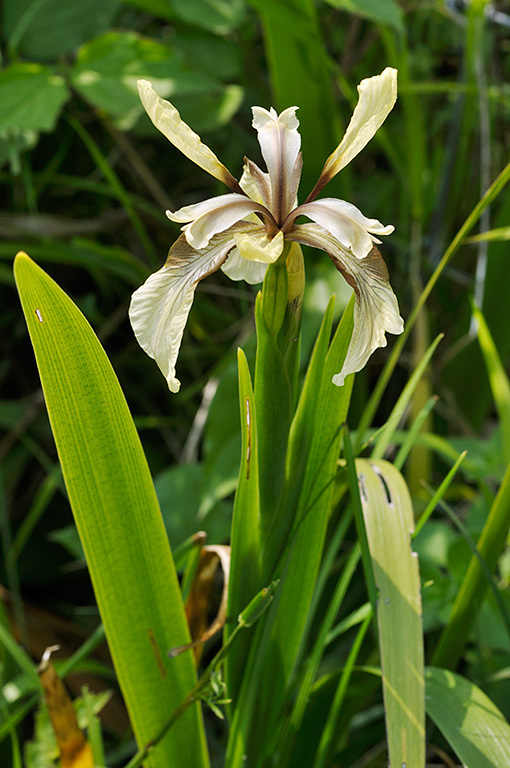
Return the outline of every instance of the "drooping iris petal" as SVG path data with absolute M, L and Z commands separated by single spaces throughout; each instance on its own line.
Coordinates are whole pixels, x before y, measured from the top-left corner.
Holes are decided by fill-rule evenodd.
M 400 316 L 397 300 L 389 283 L 388 270 L 378 250 L 374 245 L 369 255 L 361 260 L 345 249 L 339 241 L 318 224 L 304 224 L 295 226 L 287 238 L 318 248 L 328 253 L 337 268 L 355 292 L 354 329 L 342 370 L 333 377 L 333 383 L 339 386 L 343 385 L 345 376 L 363 369 L 374 350 L 387 345 L 386 332 L 400 334 L 403 330 L 403 321 Z
M 363 149 L 383 123 L 394 105 L 397 97 L 397 70 L 387 67 L 380 75 L 362 80 L 358 86 L 359 100 L 355 108 L 351 119 L 341 142 L 332 154 L 327 158 L 319 180 L 311 197 L 315 195 L 344 167 Z
M 301 143 L 301 138 L 298 131 L 299 122 L 295 114 L 297 107 L 290 107 L 279 115 L 273 108 L 269 111 L 259 107 L 253 107 L 253 126 L 257 131 L 262 154 L 268 170 L 271 189 L 271 212 L 278 223 L 282 222 L 293 206 L 297 191 L 301 169 L 300 149 Z
M 233 193 L 215 197 L 199 203 L 184 207 L 175 212 L 166 211 L 167 217 L 173 221 L 180 222 L 191 222 L 182 228 L 188 242 L 192 247 L 199 250 L 206 247 L 213 236 L 224 231 L 237 222 L 242 220 L 252 213 L 257 212 L 267 216 L 266 209 L 260 204 L 243 195 Z
M 204 144 L 199 137 L 181 118 L 177 109 L 169 102 L 159 97 L 152 87 L 150 81 L 140 79 L 137 83 L 140 97 L 143 105 L 149 117 L 157 129 L 177 148 L 194 163 L 231 188 L 236 190 L 240 189 L 237 182 L 230 172 L 219 160 L 209 147 Z
M 175 376 L 175 367 L 184 329 L 193 300 L 196 287 L 199 281 L 218 269 L 227 257 L 234 244 L 233 233 L 223 233 L 215 236 L 204 250 L 198 252 L 190 246 L 183 235 L 179 237 L 170 250 L 166 264 L 159 270 L 150 276 L 144 284 L 133 293 L 129 311 L 129 316 L 137 340 L 146 353 L 155 360 L 163 373 L 172 392 L 177 392 L 181 384 Z
M 371 250 L 374 242 L 378 243 L 382 242 L 372 235 L 389 235 L 394 229 L 393 225 L 385 226 L 375 219 L 368 219 L 352 204 L 335 198 L 323 198 L 300 206 L 294 210 L 289 218 L 291 220 L 300 215 L 304 215 L 319 224 L 338 240 L 347 249 L 360 259 L 366 257 Z

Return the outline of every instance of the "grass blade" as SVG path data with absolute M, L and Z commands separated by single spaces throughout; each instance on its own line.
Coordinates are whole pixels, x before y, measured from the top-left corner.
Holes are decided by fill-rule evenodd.
M 485 595 L 488 583 L 483 571 L 479 558 L 473 555 L 452 608 L 448 622 L 441 635 L 432 658 L 432 665 L 454 669 L 460 659 L 466 642 Z M 477 545 L 479 555 L 485 562 L 491 573 L 493 573 L 505 546 L 510 526 L 510 463 L 491 508 Z
M 363 440 L 364 432 L 371 423 L 384 392 L 409 335 L 422 309 L 435 285 L 445 268 L 478 220 L 487 206 L 491 204 L 510 180 L 510 163 L 508 163 L 471 212 L 451 242 L 426 285 L 406 322 L 404 331 L 397 339 L 381 373 L 364 412 L 358 428 L 359 440 Z

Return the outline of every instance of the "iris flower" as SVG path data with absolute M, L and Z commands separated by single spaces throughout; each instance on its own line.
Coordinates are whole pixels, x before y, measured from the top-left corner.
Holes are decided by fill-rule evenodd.
M 358 87 L 359 99 L 342 141 L 326 161 L 316 185 L 303 204 L 296 204 L 302 164 L 296 107 L 289 107 L 278 115 L 274 109 L 252 108 L 253 119 L 267 173 L 247 158 L 239 182 L 181 118 L 175 107 L 158 96 L 147 80 L 137 82 L 142 103 L 154 125 L 189 159 L 226 185 L 231 192 L 166 213 L 169 219 L 182 224 L 182 234 L 171 247 L 165 265 L 151 276 L 132 296 L 129 315 L 137 340 L 149 356 L 154 358 L 166 378 L 171 391 L 176 393 L 181 385 L 175 375 L 175 367 L 184 329 L 198 282 L 220 268 L 232 279 L 254 284 L 262 281 L 267 267 L 281 256 L 286 242 L 305 244 L 325 251 L 355 292 L 354 329 L 343 367 L 333 378 L 333 383 L 342 386 L 346 375 L 360 370 L 376 348 L 386 346 L 386 332 L 401 334 L 403 327 L 396 298 L 389 283 L 387 268 L 375 244 L 381 243 L 377 236 L 390 234 L 394 228 L 365 217 L 352 203 L 333 198 L 315 199 L 329 181 L 362 150 L 385 120 L 396 100 L 397 71 L 387 67 L 380 75 L 363 80 Z M 308 223 L 296 223 L 302 217 L 309 219 Z

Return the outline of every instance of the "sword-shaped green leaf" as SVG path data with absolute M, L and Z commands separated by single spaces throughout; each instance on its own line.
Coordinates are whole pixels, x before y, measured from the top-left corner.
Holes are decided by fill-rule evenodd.
M 53 280 L 23 252 L 15 260 L 15 276 L 38 365 L 51 424 L 71 505 L 84 550 L 115 667 L 138 743 L 142 746 L 153 738 L 176 706 L 196 682 L 192 658 L 188 653 L 169 661 L 167 649 L 189 642 L 181 596 L 170 549 L 146 459 L 119 383 L 103 349 L 84 316 Z M 204 734 L 199 705 L 195 705 L 183 717 L 179 727 L 168 734 L 147 761 L 149 768 L 198 768 L 208 764 Z

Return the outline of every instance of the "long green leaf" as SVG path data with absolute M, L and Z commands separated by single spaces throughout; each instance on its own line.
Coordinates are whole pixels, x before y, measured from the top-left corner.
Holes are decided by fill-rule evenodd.
M 250 658 L 232 726 L 227 761 L 227 766 L 238 767 L 246 764 L 243 755 L 247 755 L 250 765 L 259 766 L 272 750 L 275 728 L 267 728 L 267 723 L 277 723 L 299 658 L 321 558 L 333 491 L 342 434 L 342 425 L 345 420 L 351 394 L 353 377 L 349 377 L 342 389 L 332 385 L 332 376 L 341 369 L 352 333 L 353 307 L 352 302 L 343 315 L 322 366 L 317 389 L 307 389 L 307 401 L 302 406 L 315 414 L 313 421 L 305 417 L 300 420 L 312 433 L 304 435 L 304 442 L 310 446 L 302 477 L 291 475 L 299 482 L 300 494 L 297 501 L 291 496 L 287 497 L 294 515 L 295 524 L 288 537 L 286 548 L 279 559 L 274 574 L 280 581 L 273 603 L 253 642 L 254 651 Z
M 231 557 L 227 619 L 224 639 L 228 638 L 237 625 L 237 617 L 258 592 L 261 578 L 260 567 L 260 533 L 259 466 L 257 438 L 257 425 L 254 398 L 248 363 L 242 350 L 238 350 L 239 392 L 242 439 L 242 449 L 239 478 L 234 507 L 231 536 Z M 240 638 L 230 651 L 226 661 L 226 665 L 229 694 L 235 701 L 240 687 L 247 650 L 247 645 L 251 640 L 250 636 Z
M 492 702 L 475 684 L 458 675 L 444 669 L 429 667 L 425 671 L 426 681 L 426 704 L 427 714 L 431 718 L 455 751 L 465 768 L 505 768 L 510 765 L 510 726 L 496 706 Z
M 410 535 L 414 527 L 412 502 L 406 484 L 400 473 L 388 461 L 360 460 L 356 461 L 364 517 L 376 585 L 379 591 L 377 610 L 386 723 L 390 764 L 391 768 L 425 768 L 424 650 L 422 632 L 420 582 L 417 558 L 412 551 Z
M 148 466 L 126 402 L 114 372 L 99 342 L 83 315 L 52 279 L 25 254 L 19 253 L 15 262 L 15 276 L 37 361 L 54 436 L 70 501 L 84 550 L 115 667 L 138 743 L 142 745 L 149 741 L 174 708 L 196 681 L 190 654 L 169 661 L 167 649 L 188 642 L 189 637 L 173 561 Z M 179 728 L 168 735 L 146 763 L 152 768 L 190 767 L 206 766 L 208 762 L 200 712 L 197 706 L 186 713 Z

